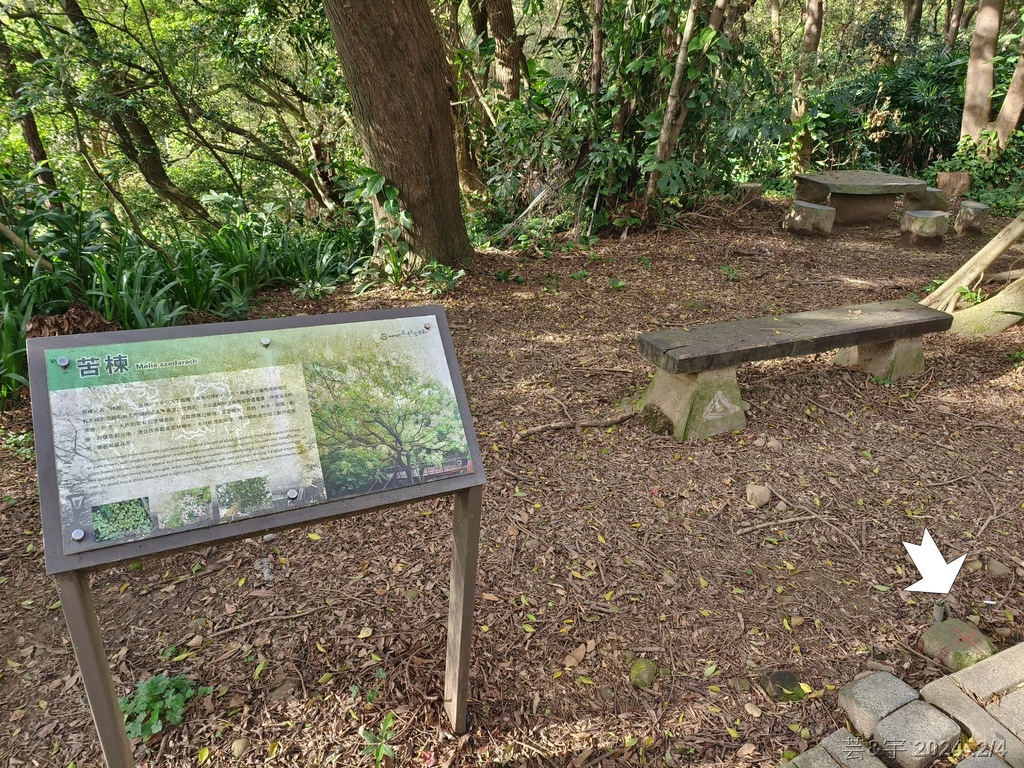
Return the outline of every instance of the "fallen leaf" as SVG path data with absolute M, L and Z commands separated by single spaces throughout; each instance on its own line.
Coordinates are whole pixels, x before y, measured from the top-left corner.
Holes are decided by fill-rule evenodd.
M 585 643 L 581 643 L 575 650 L 566 655 L 562 665 L 567 668 L 571 668 L 581 663 L 585 656 L 587 647 Z

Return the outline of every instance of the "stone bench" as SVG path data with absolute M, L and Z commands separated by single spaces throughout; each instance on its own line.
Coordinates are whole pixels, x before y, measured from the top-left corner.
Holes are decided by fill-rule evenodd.
M 827 203 L 836 210 L 835 224 L 844 224 L 883 220 L 892 212 L 897 196 L 901 194 L 924 195 L 928 188 L 925 182 L 905 177 L 873 171 L 852 170 L 809 174 L 797 174 L 794 199 L 819 204 Z
M 670 433 L 680 440 L 692 440 L 745 427 L 746 404 L 741 399 L 735 371 L 740 363 L 819 353 L 839 348 L 835 364 L 855 368 L 887 380 L 920 373 L 924 370 L 922 335 L 949 329 L 953 316 L 906 299 L 727 322 L 690 328 L 678 328 L 643 333 L 638 338 L 638 349 L 644 358 L 658 367 L 655 378 L 638 403 L 644 423 L 655 432 Z

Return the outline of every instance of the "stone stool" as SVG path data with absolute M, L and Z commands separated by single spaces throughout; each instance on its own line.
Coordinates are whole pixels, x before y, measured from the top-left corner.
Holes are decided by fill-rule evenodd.
M 925 240 L 923 241 L 941 242 L 949 227 L 950 214 L 945 211 L 906 211 L 901 220 L 900 227 L 904 235 L 909 235 L 911 241 Z
M 828 236 L 832 230 L 836 215 L 836 208 L 800 200 L 794 200 L 783 222 L 783 228 L 796 234 Z
M 980 232 L 989 219 L 990 207 L 981 203 L 966 200 L 962 202 L 954 224 L 954 230 L 958 236 L 969 231 Z

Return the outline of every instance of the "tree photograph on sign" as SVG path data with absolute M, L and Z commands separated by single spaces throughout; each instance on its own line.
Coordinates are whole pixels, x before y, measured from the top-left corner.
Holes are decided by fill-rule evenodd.
M 384 356 L 359 355 L 344 363 L 331 365 L 309 364 L 304 366 L 309 405 L 319 450 L 328 497 L 332 499 L 416 484 L 471 471 L 466 437 L 455 397 L 449 385 L 403 362 Z

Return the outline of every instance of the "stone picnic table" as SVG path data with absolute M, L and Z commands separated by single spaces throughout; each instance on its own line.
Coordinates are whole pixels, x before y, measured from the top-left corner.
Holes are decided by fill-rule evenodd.
M 911 193 L 924 193 L 927 189 L 927 183 L 915 179 L 874 171 L 850 170 L 808 174 L 796 174 L 796 187 L 793 199 L 818 204 L 828 204 L 836 210 L 835 223 L 858 223 L 885 219 L 892 212 L 897 195 Z

